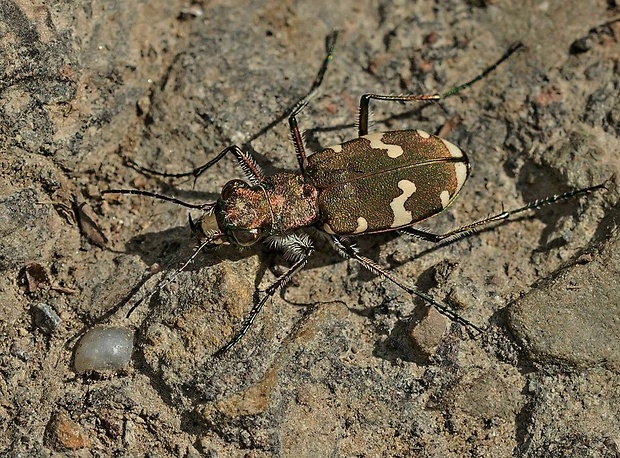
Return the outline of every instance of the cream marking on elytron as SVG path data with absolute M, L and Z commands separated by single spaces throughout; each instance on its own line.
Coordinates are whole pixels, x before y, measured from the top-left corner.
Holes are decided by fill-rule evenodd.
M 446 208 L 449 205 L 450 201 L 450 195 L 448 191 L 446 190 L 445 190 L 440 193 L 440 199 L 442 206 L 442 208 Z
M 338 153 L 342 152 L 342 145 L 340 144 L 336 145 L 332 145 L 327 148 L 332 150 L 336 153 Z
M 382 141 L 384 133 L 372 133 L 374 134 L 365 135 L 361 138 L 365 138 L 370 141 L 370 147 L 376 149 L 386 149 L 387 153 L 390 158 L 396 158 L 405 153 L 402 147 L 398 145 L 386 144 Z
M 397 227 L 406 225 L 411 223 L 412 219 L 413 219 L 411 211 L 407 211 L 404 206 L 408 198 L 411 197 L 416 190 L 416 187 L 414 183 L 408 180 L 402 180 L 398 182 L 398 188 L 404 192 L 401 195 L 393 199 L 390 205 L 394 214 L 394 221 L 391 227 Z
M 419 136 L 425 139 L 426 139 L 430 138 L 430 134 L 427 133 L 427 132 L 418 129 L 417 132 Z
M 456 163 L 454 164 L 455 168 L 455 172 L 457 181 L 457 186 L 456 188 L 457 192 L 461 189 L 467 178 L 468 174 L 468 168 L 466 164 L 462 163 Z
M 357 220 L 358 225 L 354 232 L 355 233 L 361 233 L 367 230 L 368 228 L 368 224 L 367 220 L 363 217 L 358 217 Z
M 452 157 L 460 158 L 464 156 L 461 150 L 457 146 L 450 142 L 444 139 L 440 138 L 440 139 L 444 144 L 446 146 Z

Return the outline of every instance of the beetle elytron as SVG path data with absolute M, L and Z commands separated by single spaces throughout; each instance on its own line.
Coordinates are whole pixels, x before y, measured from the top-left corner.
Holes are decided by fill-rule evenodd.
M 366 94 L 361 97 L 359 111 L 358 138 L 333 146 L 307 156 L 297 122 L 297 116 L 317 92 L 332 57 L 337 32 L 327 38 L 327 55 L 310 91 L 292 110 L 288 121 L 299 165 L 299 172 L 285 172 L 267 176 L 250 155 L 236 146 L 229 146 L 206 164 L 189 173 L 167 174 L 140 168 L 145 171 L 168 177 L 198 176 L 230 152 L 240 164 L 250 183 L 232 179 L 223 188 L 217 202 L 195 205 L 150 192 L 133 190 L 109 190 L 103 192 L 147 195 L 202 210 L 203 214 L 197 222 L 190 220 L 190 226 L 201 240 L 202 244 L 181 270 L 205 247 L 226 243 L 246 247 L 262 240 L 285 252 L 293 262 L 292 266 L 265 291 L 265 296 L 255 304 L 241 330 L 216 355 L 222 355 L 239 342 L 249 329 L 265 303 L 303 267 L 313 252 L 312 241 L 302 228 L 313 227 L 327 234 L 338 253 L 344 257 L 357 260 L 366 268 L 383 276 L 408 292 L 421 298 L 455 321 L 480 331 L 476 326 L 459 316 L 446 305 L 398 279 L 374 261 L 360 254 L 355 246 L 348 241 L 348 236 L 377 233 L 396 230 L 427 241 L 436 242 L 464 237 L 491 223 L 504 220 L 513 215 L 600 189 L 604 184 L 534 201 L 520 208 L 500 213 L 444 234 L 434 234 L 410 227 L 441 212 L 453 202 L 468 177 L 470 166 L 466 155 L 452 143 L 420 130 L 404 130 L 369 134 L 369 100 L 398 101 L 436 101 L 452 95 L 483 78 L 523 45 L 517 42 L 495 63 L 474 79 L 443 94 L 423 95 L 390 95 Z

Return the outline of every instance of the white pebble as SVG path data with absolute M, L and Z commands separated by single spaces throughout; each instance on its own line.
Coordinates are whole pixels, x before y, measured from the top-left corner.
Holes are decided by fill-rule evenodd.
M 128 364 L 130 360 L 133 348 L 133 332 L 127 328 L 113 327 L 95 327 L 86 332 L 77 345 L 75 353 L 74 364 L 75 369 L 78 373 L 96 370 L 119 370 L 125 368 Z

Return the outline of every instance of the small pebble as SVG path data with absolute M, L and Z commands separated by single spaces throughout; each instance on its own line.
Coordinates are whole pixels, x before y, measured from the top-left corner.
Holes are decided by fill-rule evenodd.
M 120 370 L 125 368 L 129 363 L 132 354 L 133 346 L 133 333 L 130 329 L 117 327 L 96 327 L 89 330 L 80 340 L 77 345 L 75 353 L 74 364 L 75 370 L 79 373 L 89 371 L 112 370 Z
M 49 334 L 53 332 L 60 324 L 62 321 L 61 319 L 52 307 L 44 303 L 40 303 L 35 305 L 34 310 L 34 319 L 36 326 L 43 330 L 45 332 Z
M 434 353 L 436 348 L 442 340 L 448 326 L 448 321 L 446 317 L 442 315 L 433 307 L 429 307 L 426 316 L 416 325 L 410 329 L 409 334 L 410 341 L 414 348 L 424 357 L 429 357 Z
M 18 345 L 17 344 L 13 344 L 10 351 L 11 352 L 10 354 L 17 357 L 18 358 L 23 361 L 26 362 L 30 359 L 30 357 L 27 351 L 26 351 Z
M 90 446 L 91 441 L 81 427 L 75 422 L 65 413 L 59 412 L 52 417 L 46 429 L 46 444 L 56 451 L 72 451 L 82 449 Z

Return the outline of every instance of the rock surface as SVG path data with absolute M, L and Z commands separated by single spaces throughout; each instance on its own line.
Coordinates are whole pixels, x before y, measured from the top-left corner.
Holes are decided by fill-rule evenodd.
M 157 285 L 191 256 L 196 243 L 187 227 L 187 210 L 172 204 L 137 196 L 99 195 L 103 189 L 138 188 L 197 202 L 213 201 L 227 180 L 242 177 L 232 158 L 226 158 L 197 180 L 174 180 L 138 173 L 130 163 L 173 173 L 190 171 L 233 143 L 252 153 L 268 173 L 297 167 L 285 114 L 309 89 L 324 53 L 324 37 L 336 28 L 342 32 L 322 91 L 298 118 L 311 151 L 355 137 L 359 95 L 366 93 L 440 93 L 475 76 L 519 39 L 527 46 L 481 82 L 444 101 L 426 106 L 374 103 L 374 130 L 419 129 L 443 135 L 466 151 L 473 165 L 472 175 L 453 207 L 421 226 L 439 233 L 542 197 L 603 182 L 620 170 L 620 24 L 616 2 L 546 1 L 503 2 L 454 0 L 426 1 L 200 2 L 171 1 L 44 2 L 5 0 L 1 3 L 0 157 L 0 456 L 42 456 L 69 451 L 77 456 L 422 456 L 615 457 L 620 453 L 620 324 L 618 179 L 608 181 L 608 191 L 542 209 L 532 215 L 441 247 L 387 234 L 356 239 L 363 253 L 433 297 L 454 304 L 462 316 L 487 330 L 475 340 L 464 329 L 424 310 L 425 305 L 317 242 L 317 254 L 281 294 L 269 301 L 240 345 L 219 360 L 211 356 L 240 328 L 258 289 L 263 291 L 288 264 L 262 244 L 243 250 L 228 247 L 204 253 L 160 290 Z M 95 325 L 135 329 L 135 347 L 130 368 L 120 373 L 74 373 L 71 356 L 80 337 Z M 44 304 L 58 316 L 52 332 L 36 323 L 37 304 Z

